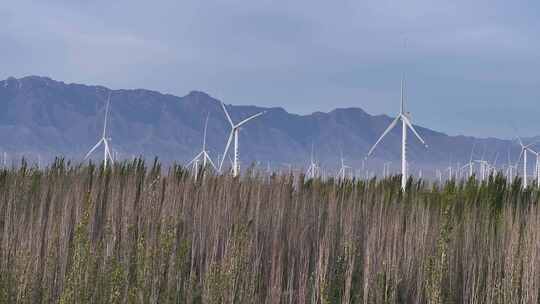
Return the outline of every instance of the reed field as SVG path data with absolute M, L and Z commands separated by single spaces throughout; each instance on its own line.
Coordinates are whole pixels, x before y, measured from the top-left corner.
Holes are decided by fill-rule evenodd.
M 535 187 L 522 191 L 520 179 L 508 183 L 500 174 L 482 183 L 474 179 L 440 185 L 425 181 L 409 180 L 406 193 L 401 193 L 399 176 L 381 180 L 307 180 L 300 176 L 247 173 L 238 178 L 201 172 L 197 179 L 179 165 L 163 168 L 156 162 L 146 164 L 140 160 L 118 164 L 106 170 L 96 165 L 74 165 L 60 159 L 46 169 L 37 169 L 23 163 L 16 168 L 0 170 L 0 303 L 400 303 L 540 303 L 540 227 L 539 192 Z

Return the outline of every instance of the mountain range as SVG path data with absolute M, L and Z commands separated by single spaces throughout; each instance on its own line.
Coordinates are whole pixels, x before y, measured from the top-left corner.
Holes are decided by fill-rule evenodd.
M 38 156 L 47 161 L 58 155 L 79 161 L 101 136 L 106 98 L 111 92 L 111 107 L 108 134 L 112 138 L 111 145 L 119 158 L 129 158 L 134 156 L 157 157 L 164 161 L 185 163 L 201 150 L 204 121 L 209 116 L 207 145 L 214 159 L 223 152 L 230 127 L 217 99 L 203 92 L 193 91 L 182 97 L 141 89 L 111 90 L 105 87 L 79 84 L 68 84 L 45 77 L 31 76 L 18 79 L 12 77 L 0 82 L 0 101 L 5 110 L 0 113 L 0 152 L 6 151 L 12 160 L 23 156 L 34 160 Z M 327 113 L 317 112 L 307 115 L 292 114 L 281 108 L 265 108 L 254 106 L 227 105 L 234 122 L 259 111 L 266 111 L 265 115 L 245 126 L 240 133 L 240 158 L 244 167 L 255 162 L 276 167 L 291 164 L 298 167 L 307 167 L 313 145 L 315 158 L 326 167 L 333 168 L 338 166 L 341 150 L 347 163 L 356 167 L 360 167 L 369 149 L 394 118 L 384 115 L 371 115 L 359 108 L 340 108 Z M 469 162 L 472 150 L 474 159 L 482 158 L 500 165 L 507 163 L 509 158 L 515 163 L 519 153 L 519 147 L 515 141 L 492 138 L 477 138 L 469 136 L 452 136 L 420 126 L 415 126 L 429 145 L 428 150 L 411 135 L 409 139 L 408 153 L 411 166 L 428 169 Z M 377 168 L 384 162 L 392 162 L 392 167 L 396 172 L 399 167 L 401 136 L 401 128 L 397 127 L 390 133 L 367 161 L 368 166 Z M 97 159 L 103 154 L 98 153 L 93 156 Z

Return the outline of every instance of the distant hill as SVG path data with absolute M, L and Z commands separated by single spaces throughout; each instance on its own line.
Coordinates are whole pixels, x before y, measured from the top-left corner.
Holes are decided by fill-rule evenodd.
M 32 76 L 19 79 L 10 78 L 0 82 L 0 98 L 4 111 L 0 112 L 0 152 L 7 151 L 11 157 L 23 155 L 35 159 L 38 154 L 44 159 L 50 159 L 56 155 L 64 155 L 69 158 L 80 159 L 98 139 L 102 127 L 105 103 L 110 90 L 104 87 L 78 84 L 68 84 L 43 77 Z M 112 98 L 109 134 L 112 138 L 112 146 L 121 158 L 128 158 L 138 154 L 147 157 L 157 156 L 164 161 L 186 162 L 200 150 L 205 117 L 209 113 L 208 145 L 213 158 L 222 152 L 230 129 L 218 100 L 202 92 L 194 91 L 182 97 L 142 89 L 112 90 Z M 299 166 L 306 166 L 310 156 L 312 143 L 316 146 L 315 156 L 323 165 L 333 168 L 337 166 L 341 148 L 348 163 L 358 167 L 372 144 L 391 121 L 391 117 L 384 115 L 373 116 L 358 108 L 337 109 L 327 113 L 318 112 L 308 115 L 291 114 L 280 108 L 264 108 L 253 106 L 229 106 L 230 113 L 236 121 L 248 115 L 265 110 L 267 114 L 242 129 L 240 143 L 240 156 L 244 166 L 253 162 L 270 163 L 275 167 L 287 162 Z M 514 142 L 493 138 L 480 139 L 466 136 L 452 136 L 422 127 L 417 128 L 429 145 L 428 151 L 411 136 L 409 142 L 409 157 L 412 167 L 430 168 L 459 162 L 463 164 L 469 159 L 472 147 L 475 143 L 475 158 L 485 158 L 493 162 L 497 156 L 499 164 L 507 163 L 509 149 L 515 163 L 519 149 Z M 390 134 L 369 160 L 369 166 L 378 167 L 384 161 L 392 161 L 394 170 L 398 169 L 400 154 L 400 126 Z

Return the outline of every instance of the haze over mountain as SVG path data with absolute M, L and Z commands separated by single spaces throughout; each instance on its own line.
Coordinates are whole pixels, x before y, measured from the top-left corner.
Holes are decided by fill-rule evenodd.
M 18 79 L 10 78 L 0 82 L 0 100 L 4 110 L 0 114 L 0 149 L 8 152 L 12 159 L 24 155 L 34 160 L 38 154 L 44 159 L 50 159 L 57 155 L 78 160 L 96 143 L 101 134 L 106 100 L 110 90 L 104 87 L 78 84 L 68 84 L 43 77 L 31 76 Z M 348 164 L 358 167 L 370 148 L 393 118 L 385 115 L 373 116 L 358 108 L 336 109 L 328 113 L 317 112 L 309 115 L 290 114 L 281 108 L 263 108 L 255 106 L 227 106 L 233 119 L 237 121 L 251 114 L 266 110 L 266 114 L 243 128 L 240 134 L 240 157 L 244 167 L 251 162 L 271 163 L 275 167 L 288 163 L 305 167 L 310 157 L 312 143 L 315 147 L 315 157 L 326 166 L 332 168 L 337 166 L 341 149 Z M 112 139 L 112 148 L 117 151 L 120 158 L 129 158 L 136 155 L 142 155 L 148 158 L 157 156 L 164 161 L 186 162 L 201 150 L 204 119 L 209 114 L 208 146 L 214 159 L 223 151 L 230 128 L 217 99 L 199 91 L 193 91 L 182 97 L 142 89 L 112 90 L 109 134 Z M 519 150 L 515 142 L 493 138 L 481 139 L 463 136 L 453 136 L 418 126 L 417 129 L 429 145 L 427 151 L 411 134 L 409 142 L 409 160 L 414 174 L 414 168 L 431 168 L 458 162 L 463 164 L 469 160 L 473 145 L 475 145 L 474 159 L 498 160 L 498 164 L 507 163 L 509 150 L 512 161 L 516 161 Z M 394 171 L 398 170 L 400 156 L 401 128 L 397 127 L 382 143 L 368 161 L 371 166 L 378 166 L 385 161 L 392 161 Z M 102 153 L 97 152 L 94 157 L 101 158 Z

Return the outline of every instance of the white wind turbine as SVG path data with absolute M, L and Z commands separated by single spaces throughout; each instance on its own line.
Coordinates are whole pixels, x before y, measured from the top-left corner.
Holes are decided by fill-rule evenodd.
M 518 137 L 518 140 L 521 147 L 521 150 L 520 155 L 518 159 L 518 164 L 522 157 L 523 157 L 523 188 L 525 188 L 528 186 L 528 182 L 527 177 L 528 179 L 527 172 L 527 152 L 531 146 L 532 146 L 536 143 L 531 143 L 527 145 L 524 145 L 520 137 Z
M 508 162 L 507 166 L 506 173 L 507 178 L 510 182 L 513 181 L 515 175 L 514 172 L 517 172 L 517 165 L 513 165 L 511 162 L 510 157 L 510 149 L 508 149 L 507 154 Z
M 487 168 L 489 165 L 489 163 L 485 160 L 484 160 L 487 148 L 486 144 L 484 147 L 484 150 L 482 156 L 480 160 L 476 160 L 473 162 L 477 162 L 479 165 L 481 181 L 484 181 L 485 177 L 486 179 Z
M 481 159 L 483 160 L 476 160 L 474 161 L 479 163 L 481 174 L 480 172 L 481 180 L 482 181 L 484 181 L 487 177 L 487 176 L 489 169 L 489 163 L 485 160 Z
M 341 152 L 341 166 L 339 171 L 337 175 L 339 178 L 340 176 L 342 180 L 345 180 L 346 176 L 346 171 L 350 169 L 353 169 L 349 166 L 345 165 L 345 163 L 342 151 Z
M 239 134 L 240 128 L 248 122 L 266 113 L 265 112 L 261 112 L 257 114 L 251 116 L 243 120 L 237 124 L 234 124 L 223 102 L 221 102 L 222 107 L 227 118 L 231 126 L 231 130 L 220 165 L 218 171 L 221 172 L 224 160 L 230 146 L 232 140 L 234 139 L 234 149 L 233 172 L 234 177 L 238 176 L 240 168 L 239 167 Z
M 400 119 L 402 123 L 402 167 L 401 186 L 402 190 L 405 190 L 408 177 L 407 172 L 407 159 L 406 155 L 407 143 L 407 129 L 409 128 L 422 144 L 427 148 L 427 144 L 425 142 L 415 129 L 412 124 L 408 112 L 405 112 L 404 105 L 404 80 L 402 77 L 401 84 L 401 105 L 399 114 L 397 116 L 373 146 L 368 153 L 368 156 L 370 156 L 378 144 L 397 124 Z
M 204 128 L 203 137 L 203 142 L 202 151 L 194 157 L 194 159 L 190 161 L 187 165 L 188 168 L 191 165 L 193 165 L 193 169 L 195 178 L 197 178 L 198 175 L 199 165 L 202 160 L 202 168 L 205 169 L 207 168 L 208 162 L 216 171 L 217 169 L 210 156 L 206 148 L 207 127 L 208 125 L 209 116 L 207 115 Z
M 95 150 L 103 144 L 104 146 L 104 168 L 107 168 L 109 158 L 111 162 L 113 162 L 113 158 L 110 152 L 109 143 L 111 139 L 111 138 L 106 136 L 107 124 L 109 108 L 110 104 L 111 94 L 109 91 L 109 93 L 106 105 L 104 124 L 103 130 L 102 137 L 97 143 L 86 155 L 84 159 L 86 160 Z
M 527 148 L 527 150 L 536 156 L 535 171 L 536 180 L 537 184 L 537 187 L 540 187 L 540 167 L 539 169 L 540 163 L 539 164 L 540 158 L 540 153 L 533 150 L 529 148 Z
M 306 173 L 306 176 L 311 179 L 317 177 L 319 170 L 319 168 L 315 161 L 314 154 L 314 145 L 312 142 L 312 148 L 311 155 L 310 164 Z

